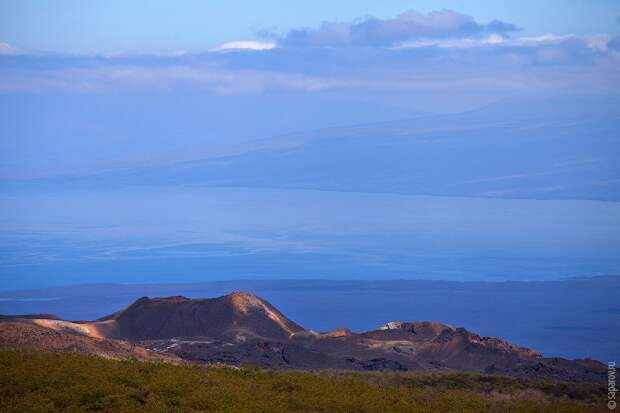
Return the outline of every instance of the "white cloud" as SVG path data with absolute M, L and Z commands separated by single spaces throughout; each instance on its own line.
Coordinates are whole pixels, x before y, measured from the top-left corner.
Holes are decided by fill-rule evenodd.
M 17 49 L 13 47 L 9 44 L 4 42 L 0 42 L 0 55 L 11 55 L 19 53 L 18 49 Z
M 184 90 L 200 91 L 222 95 L 260 94 L 272 90 L 282 90 L 304 92 L 313 92 L 340 87 L 342 82 L 308 74 L 244 69 L 233 70 L 224 68 L 217 64 L 206 63 L 193 65 L 180 62 L 162 65 L 114 62 L 112 57 L 103 62 L 97 62 L 93 64 L 71 65 L 64 67 L 33 71 L 29 70 L 0 70 L 0 93 L 25 92 L 55 92 L 59 91 L 83 93 L 101 93 L 109 91 L 136 91 L 169 92 Z
M 557 46 L 566 41 L 574 41 L 583 43 L 583 45 L 595 51 L 603 52 L 607 50 L 607 45 L 611 38 L 608 34 L 600 34 L 589 36 L 578 36 L 571 34 L 566 35 L 546 34 L 538 36 L 514 37 L 508 37 L 497 34 L 491 34 L 486 37 L 478 38 L 467 37 L 461 38 L 439 39 L 421 39 L 403 43 L 393 48 L 396 49 L 419 48 L 424 47 L 436 47 L 448 49 L 458 49 L 473 48 L 489 46 L 522 47 L 529 47 L 533 48 L 547 46 Z
M 349 23 L 326 23 L 316 29 L 291 30 L 279 43 L 244 40 L 225 43 L 207 53 L 192 53 L 188 52 L 108 55 L 104 58 L 100 55 L 25 55 L 7 44 L 0 42 L 0 54 L 10 53 L 24 56 L 11 57 L 11 65 L 0 65 L 0 93 L 20 91 L 38 92 L 53 91 L 98 92 L 127 90 L 156 91 L 196 90 L 224 95 L 257 94 L 278 90 L 307 93 L 330 91 L 337 93 L 410 93 L 477 94 L 526 93 L 534 91 L 616 90 L 619 83 L 620 38 L 607 35 L 582 36 L 549 34 L 533 37 L 508 37 L 505 32 L 519 30 L 516 26 L 497 21 L 484 25 L 471 18 L 448 10 L 424 15 L 409 12 L 387 20 L 367 19 Z M 343 47 L 299 47 L 337 44 Z M 276 48 L 279 53 L 257 53 Z M 31 64 L 39 58 L 39 64 Z
M 241 50 L 270 50 L 276 47 L 275 43 L 270 42 L 248 41 L 235 41 L 231 42 L 227 42 L 211 50 L 213 51 L 218 51 Z
M 476 21 L 470 16 L 447 9 L 443 9 L 424 14 L 413 11 L 407 11 L 389 19 L 366 18 L 351 22 L 323 22 L 319 27 L 294 29 L 282 36 L 272 36 L 279 39 L 279 43 L 283 46 L 304 47 L 349 47 L 353 46 L 370 47 L 388 47 L 416 39 L 436 39 L 457 38 L 465 36 L 482 36 L 486 34 L 495 34 L 503 36 L 510 32 L 519 31 L 519 27 L 511 23 L 494 20 L 487 24 L 482 24 Z

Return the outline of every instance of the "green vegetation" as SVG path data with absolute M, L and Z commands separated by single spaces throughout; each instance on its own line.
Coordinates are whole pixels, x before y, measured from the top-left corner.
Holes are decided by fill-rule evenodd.
M 406 412 L 494 412 L 550 412 L 576 413 L 604 411 L 605 386 L 590 384 L 564 384 L 467 374 L 363 373 L 326 372 L 316 373 L 269 371 L 251 367 L 239 369 L 177 365 L 131 361 L 119 361 L 74 354 L 1 351 L 0 356 L 0 412 L 52 412 L 56 411 L 147 412 L 301 412 L 350 413 L 373 412 L 389 413 Z

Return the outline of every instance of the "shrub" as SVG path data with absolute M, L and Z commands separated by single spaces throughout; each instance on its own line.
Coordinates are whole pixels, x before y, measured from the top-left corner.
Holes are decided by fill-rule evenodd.
M 126 361 L 115 361 L 86 355 L 0 351 L 0 412 L 135 412 L 289 412 L 359 413 L 440 412 L 590 412 L 601 411 L 600 403 L 605 401 L 605 389 L 603 385 L 565 384 L 461 373 L 434 374 L 422 373 L 379 373 L 268 371 L 253 366 L 248 369 Z

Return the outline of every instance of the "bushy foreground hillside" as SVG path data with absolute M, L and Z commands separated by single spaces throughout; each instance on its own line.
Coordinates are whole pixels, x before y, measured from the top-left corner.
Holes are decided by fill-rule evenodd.
M 605 386 L 592 384 L 564 384 L 457 373 L 437 375 L 405 373 L 318 373 L 265 371 L 254 368 L 231 369 L 132 361 L 119 361 L 73 354 L 2 351 L 0 355 L 0 412 L 100 411 L 105 412 L 193 412 L 327 412 L 332 413 L 391 412 L 476 412 L 588 412 L 603 411 L 606 399 Z

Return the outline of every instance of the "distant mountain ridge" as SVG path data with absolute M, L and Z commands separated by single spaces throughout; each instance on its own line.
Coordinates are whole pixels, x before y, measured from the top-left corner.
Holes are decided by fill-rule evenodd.
M 158 298 L 143 297 L 118 312 L 91 322 L 73 322 L 52 318 L 40 318 L 24 316 L 0 317 L 0 347 L 23 348 L 58 351 L 77 349 L 82 352 L 124 358 L 137 351 L 146 359 L 160 358 L 201 363 L 220 363 L 236 365 L 253 363 L 272 368 L 301 369 L 399 370 L 473 371 L 521 377 L 532 377 L 577 382 L 602 382 L 605 378 L 605 365 L 592 360 L 569 360 L 558 358 L 546 358 L 536 351 L 518 346 L 494 337 L 483 337 L 467 330 L 436 322 L 413 322 L 391 321 L 372 331 L 355 333 L 345 328 L 323 333 L 305 329 L 285 316 L 268 302 L 253 294 L 237 291 L 221 297 L 205 299 L 191 299 L 181 296 Z M 50 342 L 50 335 L 59 337 Z
M 335 191 L 502 198 L 620 200 L 620 169 L 615 156 L 619 142 L 620 112 L 611 102 L 619 102 L 618 98 L 610 100 L 608 105 L 589 106 L 589 99 L 564 103 L 560 100 L 519 105 L 501 102 L 467 112 L 324 129 L 261 140 L 255 147 L 235 154 L 145 167 L 139 167 L 79 177 L 63 177 L 18 183 L 24 185 L 112 186 L 182 186 L 308 189 Z

